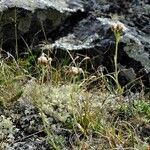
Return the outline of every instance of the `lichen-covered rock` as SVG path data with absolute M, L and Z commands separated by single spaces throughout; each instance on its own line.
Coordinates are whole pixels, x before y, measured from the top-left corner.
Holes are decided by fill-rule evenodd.
M 114 54 L 115 40 L 113 32 L 111 30 L 111 25 L 119 21 L 125 25 L 125 29 L 119 47 L 118 63 L 118 67 L 122 65 L 123 70 L 128 69 L 132 70 L 131 72 L 125 71 L 121 72 L 127 77 L 129 74 L 129 78 L 133 80 L 141 76 L 145 75 L 147 76 L 150 72 L 150 39 L 149 32 L 150 34 L 150 6 L 148 1 L 142 1 L 136 0 L 132 1 L 128 0 L 123 2 L 119 0 L 115 1 L 105 0 L 104 1 L 92 0 L 93 4 L 92 6 L 91 4 L 92 12 L 90 16 L 82 20 L 76 25 L 73 28 L 68 34 L 64 36 L 59 38 L 53 45 L 56 49 L 75 51 L 79 51 L 84 50 L 86 54 L 88 49 L 92 55 L 96 51 L 100 61 L 96 64 L 97 66 L 102 64 L 106 66 L 108 70 L 113 71 L 113 66 L 112 62 Z M 95 63 L 95 59 L 91 61 Z M 127 76 L 127 72 L 129 73 Z
M 100 0 L 63 0 L 59 1 L 53 0 L 22 0 L 1 0 L 0 3 L 1 18 L 0 29 L 0 39 L 2 47 L 5 51 L 10 50 L 13 54 L 18 43 L 18 50 L 24 50 L 27 46 L 27 44 L 37 51 L 36 45 L 41 41 L 52 41 L 51 45 L 42 46 L 41 50 L 54 48 L 61 50 L 79 51 L 83 53 L 91 56 L 92 63 L 98 66 L 102 64 L 106 66 L 109 71 L 113 71 L 114 66 L 113 66 L 112 62 L 114 54 L 115 41 L 113 33 L 111 30 L 111 25 L 117 20 L 121 22 L 125 25 L 126 29 L 124 32 L 119 48 L 118 63 L 125 68 L 132 68 L 136 72 L 132 74 L 135 78 L 135 74 L 139 74 L 136 77 L 146 75 L 150 73 L 150 55 L 150 21 L 150 5 L 148 0 L 141 1 L 137 0 L 129 0 L 125 1 L 115 0 L 114 1 L 106 0 L 98 1 Z M 78 11 L 80 11 L 80 16 L 78 12 Z
M 1 12 L 9 8 L 17 7 L 18 8 L 22 8 L 27 10 L 34 11 L 37 9 L 46 9 L 50 8 L 58 10 L 58 11 L 63 13 L 63 12 L 67 11 L 68 12 L 76 12 L 78 10 L 84 11 L 83 2 L 82 0 L 74 0 L 76 1 L 66 0 L 57 1 L 53 0 L 22 0 L 24 1 L 20 0 L 1 0 L 0 3 L 0 10 Z
M 23 45 L 24 47 L 26 41 L 28 45 L 33 45 L 36 43 L 38 43 L 40 38 L 43 39 L 47 40 L 47 35 L 49 34 L 63 24 L 65 20 L 73 14 L 79 11 L 81 12 L 85 11 L 84 8 L 84 4 L 82 0 L 74 0 L 76 1 L 68 0 L 63 0 L 59 1 L 51 0 L 1 0 L 0 3 L 0 13 L 1 17 L 0 30 L 0 39 L 2 47 L 5 50 L 12 49 L 12 53 L 13 52 L 16 46 L 17 43 L 18 45 L 18 49 L 22 49 Z M 15 41 L 18 40 L 18 43 Z
M 113 59 L 114 51 L 115 40 L 113 32 L 111 30 L 111 26 L 117 21 L 112 20 L 112 19 L 99 17 L 95 18 L 93 17 L 89 17 L 89 18 L 82 20 L 78 25 L 74 27 L 73 32 L 64 37 L 60 38 L 59 40 L 55 41 L 54 46 L 57 49 L 73 51 L 80 50 L 90 50 L 92 55 L 95 50 L 100 52 L 99 60 L 100 58 L 105 66 L 107 64 L 106 57 L 110 57 L 110 59 Z M 127 67 L 128 68 L 132 68 L 137 72 L 144 68 L 145 73 L 150 73 L 150 61 L 149 57 L 150 45 L 149 36 L 135 28 L 125 25 L 122 38 L 120 43 L 119 52 L 119 57 L 118 62 Z M 132 60 L 134 60 L 134 63 L 131 63 Z M 126 55 L 128 57 L 125 57 L 125 53 Z M 128 58 L 128 60 L 124 60 Z M 102 64 L 98 64 L 96 65 L 100 65 Z M 124 55 L 121 54 L 124 53 Z M 133 76 L 135 76 L 134 73 Z

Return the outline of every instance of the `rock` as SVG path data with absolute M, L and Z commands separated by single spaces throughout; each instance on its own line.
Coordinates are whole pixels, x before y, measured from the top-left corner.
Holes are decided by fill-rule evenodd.
M 26 10 L 33 11 L 33 12 L 38 9 L 47 9 L 52 8 L 50 9 L 55 9 L 61 13 L 64 13 L 65 11 L 70 12 L 75 12 L 79 10 L 84 11 L 83 2 L 82 0 L 77 0 L 73 1 L 69 0 L 63 0 L 59 1 L 51 0 L 22 0 L 24 1 L 18 0 L 1 0 L 0 3 L 0 10 L 1 12 L 7 9 L 15 7 L 18 8 L 22 8 Z
M 9 0 L 1 0 L 0 3 L 1 19 L 2 21 L 0 25 L 0 36 L 2 48 L 5 50 L 11 49 L 13 54 L 18 42 L 18 50 L 27 48 L 27 44 L 36 51 L 39 48 L 35 46 L 40 42 L 44 40 L 48 42 L 51 40 L 51 44 L 47 44 L 41 47 L 42 51 L 45 49 L 54 49 L 62 51 L 62 50 L 67 51 L 66 50 L 84 54 L 90 56 L 91 59 L 94 66 L 104 65 L 110 72 L 114 71 L 114 65 L 112 62 L 114 55 L 115 41 L 113 32 L 111 30 L 111 25 L 117 20 L 123 23 L 126 28 L 124 31 L 119 47 L 118 63 L 122 66 L 122 68 L 133 70 L 129 74 L 129 81 L 141 76 L 146 75 L 146 80 L 150 80 L 149 73 L 150 75 L 150 39 L 149 32 L 150 34 L 150 8 L 149 1 L 129 0 L 123 2 L 119 0 L 115 1 L 105 0 L 101 1 L 97 0 L 63 0 L 59 1 L 51 0 L 39 0 L 25 1 L 15 0 L 17 1 Z M 122 74 L 127 75 L 124 71 Z M 86 15 L 81 15 L 85 13 L 86 11 Z M 80 11 L 80 15 L 77 13 Z M 72 15 L 76 13 L 76 16 Z
M 61 38 L 56 41 L 55 41 L 54 45 L 55 49 L 58 49 L 72 51 L 76 51 L 81 52 L 78 50 L 89 50 L 92 55 L 93 51 L 97 51 L 99 54 L 99 58 L 103 64 L 103 65 L 107 65 L 106 67 L 112 66 L 112 64 L 110 64 L 110 60 L 108 64 L 107 64 L 106 60 L 113 59 L 114 53 L 114 48 L 115 44 L 113 32 L 111 31 L 111 27 L 116 21 L 113 20 L 108 18 L 96 17 L 91 16 L 86 19 L 84 19 L 77 24 L 74 28 L 72 32 L 66 36 Z M 150 54 L 149 56 L 150 49 L 150 45 L 149 36 L 145 33 L 141 31 L 138 29 L 125 25 L 125 29 L 124 29 L 122 38 L 120 43 L 119 50 L 119 57 L 118 62 L 122 65 L 127 67 L 125 68 L 133 68 L 136 72 L 137 73 L 142 69 L 144 69 L 145 74 L 146 74 L 150 73 L 150 65 L 149 67 L 150 61 Z M 134 72 L 133 74 L 133 78 L 135 76 Z M 97 64 L 97 68 L 100 64 Z
M 77 13 L 78 11 L 83 12 L 85 11 L 84 6 L 85 8 L 83 1 L 81 0 L 74 0 L 76 1 L 68 0 L 63 0 L 59 1 L 51 0 L 1 0 L 0 3 L 0 13 L 1 17 L 0 32 L 0 38 L 1 44 L 3 49 L 7 51 L 12 48 L 12 54 L 15 49 L 17 43 L 18 45 L 18 49 L 23 49 L 23 47 L 27 47 L 24 45 L 28 44 L 29 46 L 39 42 L 40 38 L 43 39 L 47 40 L 47 35 L 49 34 L 63 24 L 66 19 L 70 17 L 73 13 Z M 15 42 L 17 38 L 18 42 Z

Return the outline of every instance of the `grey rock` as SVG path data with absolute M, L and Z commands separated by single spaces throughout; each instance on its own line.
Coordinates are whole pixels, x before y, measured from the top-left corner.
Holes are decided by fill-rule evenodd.
M 59 1 L 53 0 L 1 0 L 0 3 L 0 21 L 1 19 L 0 28 L 0 44 L 4 50 L 12 49 L 12 53 L 14 51 L 16 46 L 15 44 L 16 38 L 18 41 L 18 45 L 19 43 L 18 49 L 22 49 L 22 44 L 26 45 L 25 43 L 26 41 L 29 46 L 39 42 L 41 37 L 45 39 L 47 41 L 46 36 L 59 27 L 64 23 L 64 21 L 74 13 L 79 12 L 77 11 L 84 12 L 85 10 L 85 3 L 81 0 L 74 0 L 76 1 L 68 0 L 63 0 Z
M 32 47 L 36 47 L 37 43 L 42 40 L 52 39 L 53 43 L 41 47 L 41 50 L 48 49 L 46 50 L 54 49 L 74 51 L 83 51 L 88 50 L 93 58 L 94 53 L 98 54 L 99 61 L 92 60 L 97 66 L 103 64 L 110 67 L 112 72 L 113 64 L 110 64 L 109 60 L 113 59 L 115 42 L 113 33 L 111 30 L 111 25 L 116 22 L 112 19 L 116 12 L 118 12 L 118 14 L 122 14 L 122 17 L 118 16 L 117 20 L 118 20 L 124 24 L 126 28 L 123 34 L 119 49 L 119 57 L 118 62 L 123 66 L 127 68 L 132 68 L 137 74 L 142 68 L 145 74 L 150 74 L 150 55 L 150 35 L 150 21 L 149 23 L 150 15 L 150 6 L 148 1 L 143 1 L 141 4 L 139 0 L 135 1 L 124 1 L 123 3 L 119 0 L 115 1 L 105 0 L 101 1 L 97 0 L 63 0 L 59 1 L 53 0 L 14 0 L 1 0 L 0 3 L 1 18 L 0 31 L 0 39 L 2 47 L 7 50 L 7 48 L 14 50 L 16 40 L 15 29 L 17 29 L 17 37 L 19 45 L 18 49 L 22 49 L 22 42 L 27 44 Z M 73 13 L 77 13 L 77 11 L 84 12 L 88 11 L 89 15 L 81 20 L 78 20 L 78 14 L 75 19 L 77 20 L 75 24 L 70 24 L 73 26 L 67 26 Z M 128 61 L 123 60 L 128 58 Z M 24 43 L 23 49 L 26 45 Z M 16 28 L 14 27 L 16 22 Z
M 69 0 L 63 0 L 59 1 L 53 0 L 1 0 L 0 3 L 0 10 L 1 12 L 7 9 L 15 7 L 18 8 L 22 8 L 27 10 L 34 11 L 37 9 L 48 9 L 50 8 L 55 9 L 62 13 L 66 12 L 64 11 L 71 12 L 76 12 L 78 10 L 84 11 L 83 1 L 81 0 L 77 0 L 73 1 Z
M 81 21 L 74 27 L 73 31 L 66 36 L 61 38 L 56 41 L 53 45 L 56 49 L 66 50 L 70 51 L 89 50 L 90 50 L 92 54 L 94 49 L 95 50 L 99 51 L 101 55 L 98 59 L 104 59 L 105 62 L 104 56 L 105 53 L 110 52 L 109 54 L 114 54 L 114 49 L 115 41 L 113 33 L 111 30 L 111 26 L 117 22 L 111 19 L 99 17 L 96 18 L 92 17 L 87 18 L 89 19 L 85 19 Z M 136 66 L 136 64 L 133 68 L 132 62 L 125 62 L 127 60 L 124 60 L 124 64 L 127 68 L 132 68 L 137 71 L 139 71 L 143 68 L 146 73 L 150 73 L 150 65 L 149 67 L 150 61 L 150 36 L 145 33 L 135 28 L 124 24 L 125 28 L 124 27 L 123 35 L 121 41 L 121 48 L 119 48 L 119 53 L 123 52 L 127 55 L 130 60 L 130 61 L 134 60 L 138 66 L 139 62 L 140 63 L 142 67 Z M 124 58 L 118 58 L 121 59 L 126 59 Z M 109 55 L 105 56 L 106 57 Z
M 121 42 L 125 44 L 124 49 L 121 50 L 123 50 L 127 53 L 130 58 L 132 58 L 138 62 L 142 63 L 141 64 L 144 68 L 147 73 L 149 73 L 150 72 L 150 68 L 149 63 L 150 65 L 150 58 L 149 60 L 150 55 L 149 52 L 145 51 L 145 48 L 150 46 L 150 40 L 149 36 L 148 36 L 141 32 L 141 34 L 138 33 L 138 31 L 131 28 L 127 26 L 124 31 L 124 36 L 123 34 Z M 101 23 L 99 24 L 102 24 L 106 26 L 107 27 L 109 26 L 111 29 L 111 25 L 116 22 L 109 19 L 98 18 L 98 19 Z
M 134 81 L 136 78 L 136 74 L 134 70 L 133 69 L 133 68 L 126 69 L 126 67 L 119 64 L 118 65 L 118 69 L 121 70 L 120 74 L 123 74 L 121 75 L 126 77 L 126 80 L 130 81 Z

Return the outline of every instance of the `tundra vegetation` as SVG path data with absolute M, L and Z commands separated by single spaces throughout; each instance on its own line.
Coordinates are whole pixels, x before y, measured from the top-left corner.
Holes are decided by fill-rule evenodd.
M 1 57 L 0 64 L 0 108 L 1 112 L 0 121 L 0 145 L 1 149 L 9 149 L 13 144 L 29 139 L 31 139 L 36 136 L 43 139 L 44 142 L 48 145 L 48 149 L 54 149 L 58 150 L 65 149 L 79 149 L 83 150 L 94 149 L 111 149 L 148 150 L 149 146 L 148 144 L 150 139 L 147 135 L 149 131 L 150 115 L 150 106 L 148 100 L 145 96 L 143 91 L 133 94 L 129 89 L 125 89 L 119 84 L 118 77 L 119 71 L 117 68 L 117 61 L 118 45 L 123 27 L 121 24 L 113 24 L 112 29 L 115 35 L 116 45 L 114 60 L 115 72 L 111 74 L 104 74 L 102 66 L 93 73 L 87 72 L 86 68 L 81 68 L 82 61 L 90 61 L 90 58 L 85 57 L 81 62 L 77 61 L 79 59 L 74 57 L 69 51 L 69 58 L 65 58 L 62 63 L 53 67 L 53 62 L 55 58 L 51 58 L 50 55 L 43 53 L 37 59 L 31 54 L 28 59 L 15 58 L 7 53 L 8 57 Z M 28 127 L 31 133 L 26 133 L 19 127 L 22 117 L 19 111 L 23 111 L 26 116 Z M 24 100 L 29 106 L 35 109 L 36 117 L 30 118 L 31 116 L 30 108 L 26 108 L 25 110 L 19 107 L 17 111 L 16 105 L 23 102 Z M 114 79 L 114 85 L 110 84 L 109 78 Z M 126 95 L 126 90 L 131 94 Z M 34 65 L 30 63 L 34 61 Z
M 8 52 L 1 49 L 0 58 L 0 149 L 5 150 L 9 150 L 13 147 L 23 144 L 25 149 L 30 149 L 30 147 L 27 143 L 35 142 L 37 146 L 35 149 L 38 149 L 38 145 L 40 149 L 57 150 L 128 150 L 150 150 L 150 136 L 150 110 L 149 95 L 144 92 L 145 88 L 141 82 L 141 90 L 137 92 L 133 92 L 125 86 L 122 86 L 119 82 L 119 75 L 120 71 L 118 68 L 118 47 L 122 34 L 124 26 L 117 23 L 112 25 L 112 30 L 116 44 L 113 62 L 114 64 L 114 72 L 110 73 L 105 72 L 106 69 L 102 66 L 94 68 L 92 72 L 88 71 L 88 64 L 92 62 L 90 57 L 80 55 L 75 58 L 73 52 L 66 51 L 66 56 L 58 62 L 59 58 L 55 58 L 53 50 L 42 52 L 40 56 L 35 55 L 25 41 L 29 54 L 27 58 L 23 58 L 19 57 L 17 37 L 17 31 L 15 31 L 16 35 L 16 47 L 15 52 L 16 56 L 13 56 Z

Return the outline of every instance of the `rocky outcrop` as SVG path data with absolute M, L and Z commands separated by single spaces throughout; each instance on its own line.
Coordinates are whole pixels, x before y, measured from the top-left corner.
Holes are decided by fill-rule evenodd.
M 73 13 L 77 13 L 78 11 L 82 12 L 86 11 L 84 9 L 84 3 L 80 0 L 70 1 L 72 0 L 62 0 L 60 1 L 50 0 L 2 0 L 0 2 L 0 13 L 1 17 L 0 30 L 0 39 L 2 47 L 4 50 L 12 49 L 12 53 L 14 51 L 16 44 L 16 39 L 18 40 L 19 44 L 19 49 L 22 49 L 23 46 L 25 46 L 25 42 L 29 45 L 33 45 L 41 40 L 47 40 L 47 35 L 51 33 L 51 32 L 55 30 L 63 24 L 67 18 L 69 18 Z
M 149 1 L 129 0 L 123 2 L 119 0 L 112 1 L 108 0 L 101 1 L 97 0 L 63 0 L 59 1 L 49 0 L 39 0 L 25 1 L 15 0 L 17 1 L 9 0 L 1 0 L 0 3 L 1 18 L 0 33 L 1 45 L 4 50 L 12 49 L 14 51 L 17 36 L 19 49 L 25 49 L 26 45 L 25 42 L 33 49 L 37 50 L 37 44 L 41 41 L 52 42 L 49 44 L 40 46 L 41 50 L 52 48 L 59 52 L 68 50 L 88 55 L 91 59 L 94 67 L 98 67 L 99 65 L 103 65 L 111 72 L 114 70 L 113 61 L 115 42 L 114 34 L 111 30 L 111 25 L 117 21 L 119 21 L 124 24 L 125 28 L 123 34 L 119 47 L 118 64 L 123 74 L 129 83 L 139 77 L 144 76 L 146 77 L 146 83 L 149 84 L 150 76 L 149 78 L 150 70 L 150 35 L 149 37 L 150 29 L 150 6 Z
M 113 59 L 114 53 L 115 39 L 112 31 L 111 30 L 111 26 L 119 20 L 125 26 L 119 48 L 118 65 L 122 71 L 121 74 L 125 76 L 127 82 L 131 82 L 139 77 L 146 76 L 147 83 L 149 83 L 150 65 L 149 67 L 150 61 L 150 38 L 149 34 L 150 30 L 150 24 L 148 20 L 150 20 L 150 5 L 145 3 L 143 5 L 135 5 L 140 3 L 129 3 L 130 5 L 128 12 L 124 13 L 122 17 L 116 17 L 111 11 L 111 7 L 114 5 L 112 3 L 104 5 L 101 7 L 97 7 L 99 10 L 98 14 L 93 12 L 89 17 L 84 19 L 77 24 L 69 34 L 55 41 L 54 46 L 57 49 L 73 51 L 85 50 L 89 50 L 91 55 L 95 52 L 92 51 L 97 51 L 97 55 L 99 55 L 98 59 L 100 60 L 98 64 L 95 64 L 98 66 L 102 64 L 108 68 L 112 71 L 113 65 L 111 62 Z M 116 2 L 115 6 L 121 10 L 120 6 Z M 92 61 L 93 63 L 96 61 Z
M 16 7 L 17 8 L 22 8 L 26 10 L 32 11 L 33 12 L 38 9 L 54 9 L 60 12 L 60 13 L 69 12 L 75 12 L 79 10 L 84 11 L 83 1 L 81 0 L 77 0 L 73 1 L 69 0 L 63 0 L 59 1 L 51 0 L 28 0 L 24 1 L 18 0 L 1 0 L 0 3 L 0 10 L 1 12 L 10 8 Z

